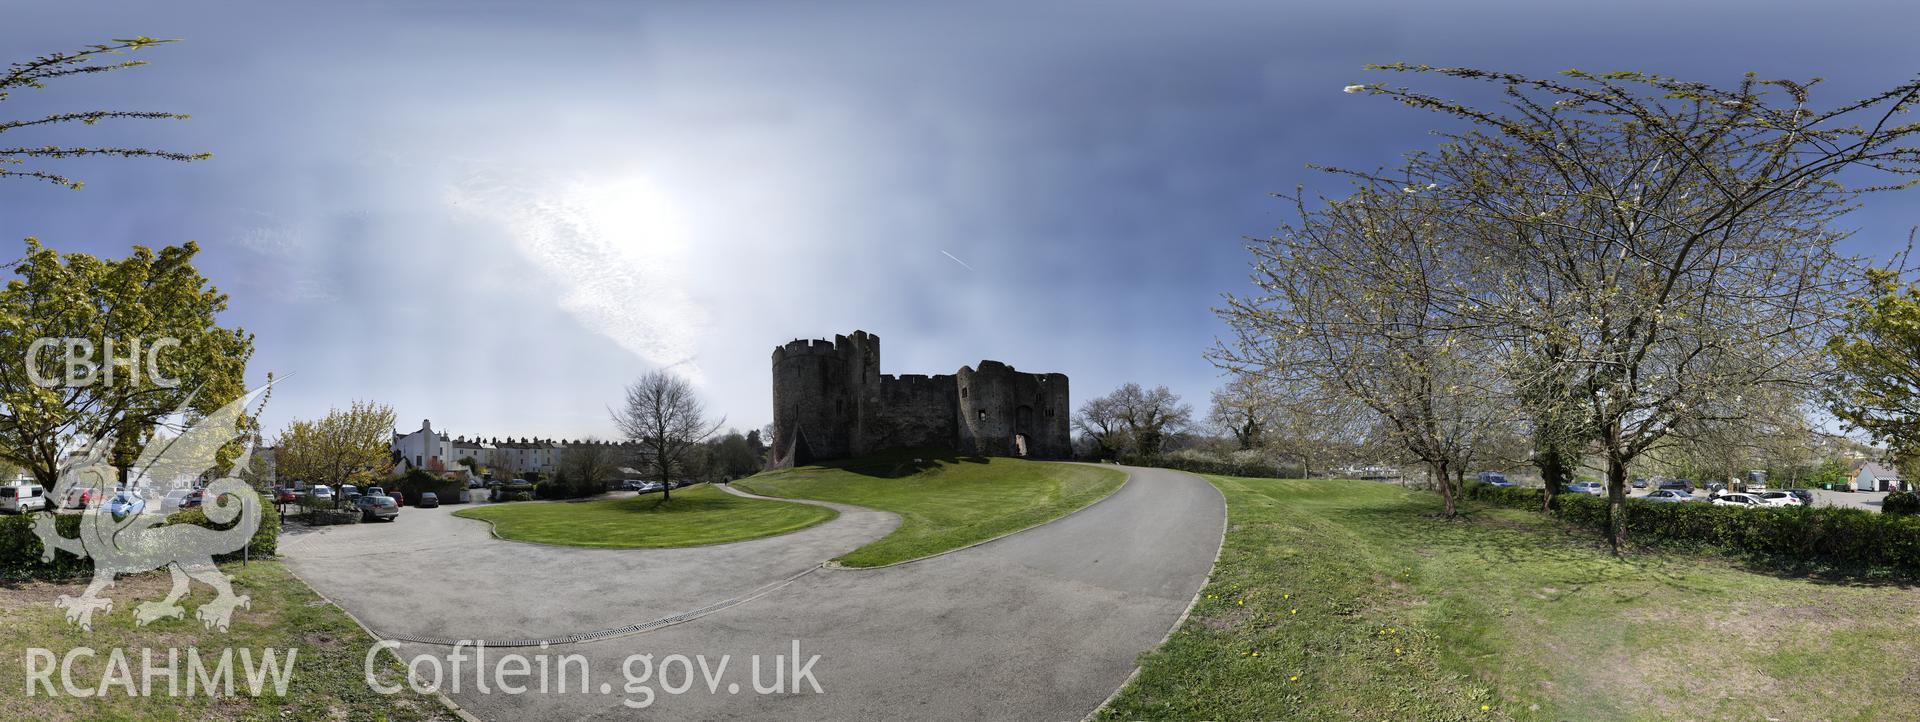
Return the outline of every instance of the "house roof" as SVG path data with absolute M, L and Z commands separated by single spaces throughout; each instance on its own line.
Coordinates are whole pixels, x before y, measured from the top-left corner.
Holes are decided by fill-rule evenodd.
M 1876 479 L 1902 481 L 1901 473 L 1895 468 L 1876 462 L 1870 461 L 1861 463 L 1855 472 L 1856 477 L 1863 472 L 1871 474 Z

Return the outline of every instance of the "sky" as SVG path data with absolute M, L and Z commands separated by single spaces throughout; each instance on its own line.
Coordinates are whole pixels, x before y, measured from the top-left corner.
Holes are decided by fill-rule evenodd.
M 742 431 L 771 421 L 770 351 L 784 342 L 866 330 L 883 338 L 883 373 L 945 373 L 992 358 L 1026 371 L 1068 373 L 1075 405 L 1126 382 L 1169 386 L 1202 412 L 1222 377 L 1203 355 L 1227 330 L 1213 313 L 1223 293 L 1247 291 L 1246 238 L 1268 235 L 1289 213 L 1275 192 L 1338 192 L 1341 184 L 1307 164 L 1376 167 L 1433 144 L 1446 119 L 1340 89 L 1389 79 L 1364 65 L 1400 61 L 1546 74 L 1566 69 L 1639 70 L 1732 86 L 1743 75 L 1827 79 L 1816 99 L 1853 99 L 1920 73 L 1920 6 L 1901 2 L 1774 3 L 1330 2 L 1039 3 L 229 2 L 0 3 L 0 47 L 7 62 L 135 34 L 182 40 L 139 53 L 151 66 L 64 81 L 0 102 L 0 119 L 65 110 L 162 110 L 192 114 L 190 121 L 114 123 L 14 138 L 22 144 L 120 144 L 214 153 L 206 162 L 100 161 L 55 166 L 87 182 L 80 192 L 16 180 L 0 186 L 0 251 L 30 235 L 59 250 L 123 257 L 131 245 L 201 244 L 200 268 L 232 301 L 221 321 L 257 334 L 249 381 L 283 376 L 262 421 L 269 431 L 364 398 L 393 405 L 404 431 L 425 419 L 458 436 L 612 437 L 608 410 L 631 380 L 664 367 L 693 379 L 711 411 Z M 1851 252 L 1883 256 L 1901 247 L 1920 216 L 1920 191 L 1871 198 L 1848 222 Z M 1435 82 L 1421 87 L 1455 97 L 1472 89 Z

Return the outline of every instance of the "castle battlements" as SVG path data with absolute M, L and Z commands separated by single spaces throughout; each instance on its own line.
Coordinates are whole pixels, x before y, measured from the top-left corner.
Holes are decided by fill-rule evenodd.
M 890 448 L 941 447 L 974 454 L 1060 458 L 1070 455 L 1068 386 L 1066 374 L 1022 374 L 1006 363 L 983 359 L 976 368 L 964 366 L 954 374 L 879 374 L 880 337 L 861 330 L 832 339 L 794 340 L 773 350 L 774 439 L 770 466 L 776 468 L 861 455 Z

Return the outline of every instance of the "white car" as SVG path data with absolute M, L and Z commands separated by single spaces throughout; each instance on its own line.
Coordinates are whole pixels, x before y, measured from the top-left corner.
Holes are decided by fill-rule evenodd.
M 1690 494 L 1682 491 L 1667 489 L 1653 491 L 1642 497 L 1645 501 L 1667 503 L 1694 502 L 1694 497 Z
M 1754 495 L 1743 493 L 1724 493 L 1714 497 L 1711 503 L 1716 506 L 1732 506 L 1746 508 L 1760 508 L 1767 505 Z
M 1763 491 L 1749 494 L 1759 499 L 1763 505 L 1774 507 L 1793 507 L 1802 506 L 1803 502 L 1796 496 L 1784 491 Z
M 1603 496 L 1607 495 L 1607 490 L 1605 485 L 1599 482 L 1588 481 L 1576 482 L 1568 486 L 1567 491 L 1598 496 Z

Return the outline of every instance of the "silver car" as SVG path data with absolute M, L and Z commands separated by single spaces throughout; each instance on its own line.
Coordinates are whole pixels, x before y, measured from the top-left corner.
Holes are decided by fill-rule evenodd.
M 355 498 L 354 505 L 362 514 L 363 521 L 392 521 L 397 518 L 398 510 L 398 504 L 391 496 L 362 495 Z
M 1567 490 L 1571 492 L 1587 494 L 1598 496 L 1604 496 L 1608 493 L 1605 485 L 1599 482 L 1587 481 L 1577 482 L 1570 485 Z
M 1645 501 L 1667 503 L 1678 503 L 1691 502 L 1695 500 L 1691 494 L 1677 490 L 1663 489 L 1653 491 L 1642 497 Z

